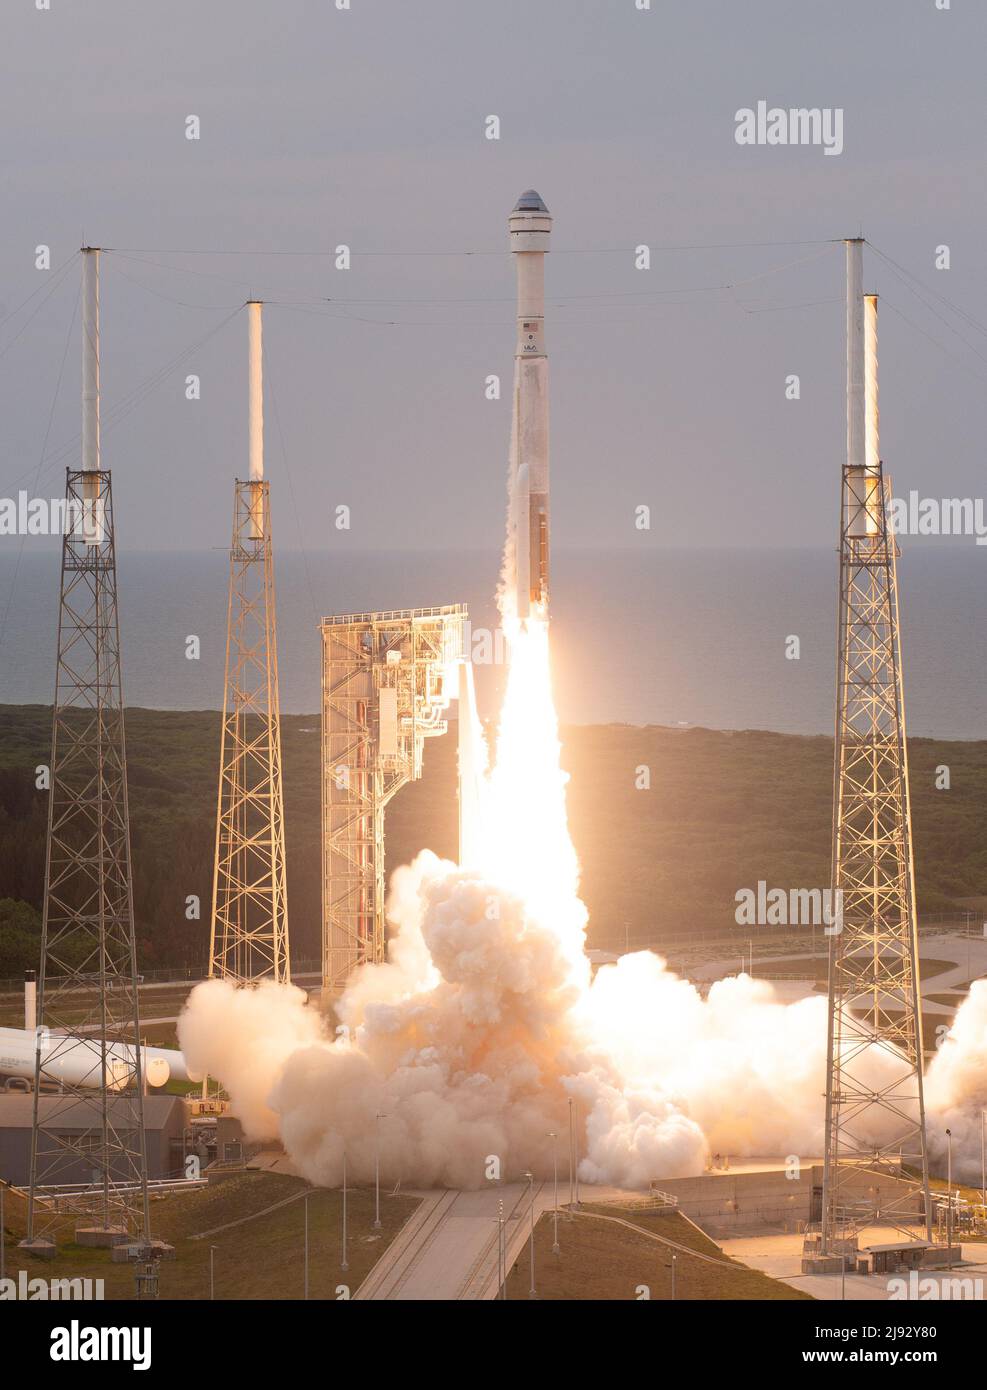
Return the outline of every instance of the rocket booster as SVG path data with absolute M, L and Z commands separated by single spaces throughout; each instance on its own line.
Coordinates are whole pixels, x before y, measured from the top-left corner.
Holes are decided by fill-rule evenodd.
M 527 618 L 532 612 L 547 618 L 549 586 L 549 515 L 548 366 L 544 334 L 544 256 L 549 249 L 552 218 L 541 196 L 531 189 L 521 195 L 509 219 L 511 246 L 517 269 L 517 339 L 515 361 L 510 479 L 510 556 L 519 618 Z

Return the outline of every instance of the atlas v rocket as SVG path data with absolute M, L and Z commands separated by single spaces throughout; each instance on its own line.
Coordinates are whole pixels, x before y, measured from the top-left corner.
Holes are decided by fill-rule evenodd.
M 521 195 L 509 219 L 511 246 L 517 266 L 517 327 L 510 465 L 509 526 L 512 543 L 508 552 L 509 580 L 514 579 L 518 616 L 523 619 L 534 613 L 547 618 L 549 586 L 549 519 L 548 366 L 544 334 L 544 257 L 549 249 L 552 218 L 541 196 L 531 189 Z

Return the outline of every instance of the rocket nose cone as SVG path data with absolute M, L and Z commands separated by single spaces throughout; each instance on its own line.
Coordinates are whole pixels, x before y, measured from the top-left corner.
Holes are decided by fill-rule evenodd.
M 549 210 L 538 192 L 530 188 L 521 194 L 513 210 L 515 212 L 537 212 L 548 214 Z

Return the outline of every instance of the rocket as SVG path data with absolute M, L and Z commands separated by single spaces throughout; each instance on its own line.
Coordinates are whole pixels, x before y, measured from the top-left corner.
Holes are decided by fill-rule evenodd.
M 548 617 L 549 574 L 548 367 L 544 333 L 544 257 L 549 248 L 552 217 L 539 194 L 531 189 L 520 196 L 509 220 L 511 247 L 517 269 L 517 321 L 510 465 L 509 510 L 508 585 L 515 590 L 518 618 Z

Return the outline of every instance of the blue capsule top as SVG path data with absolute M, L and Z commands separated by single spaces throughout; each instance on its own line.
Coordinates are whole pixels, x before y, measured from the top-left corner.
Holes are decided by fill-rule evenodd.
M 532 212 L 548 214 L 549 210 L 538 192 L 534 190 L 527 190 L 521 194 L 514 208 L 514 212 Z

